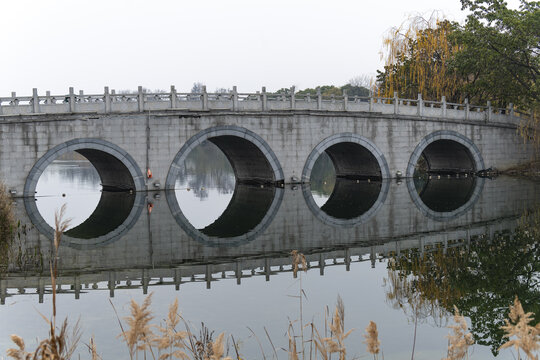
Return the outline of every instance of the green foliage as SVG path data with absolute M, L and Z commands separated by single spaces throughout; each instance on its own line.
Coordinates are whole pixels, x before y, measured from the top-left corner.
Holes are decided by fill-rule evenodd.
M 467 79 L 462 88 L 463 93 L 473 101 L 479 103 L 485 102 L 489 100 L 496 105 L 503 107 L 511 103 L 528 110 L 534 105 L 540 103 L 540 89 L 536 80 L 540 74 L 540 2 L 527 2 L 522 0 L 519 10 L 509 9 L 503 0 L 462 0 L 462 9 L 472 11 L 463 26 L 457 26 L 451 38 L 455 43 L 460 44 L 461 49 L 449 61 L 450 66 L 462 77 Z
M 503 339 L 504 331 L 500 328 L 505 324 L 504 320 L 507 316 L 508 307 L 518 295 L 526 312 L 540 313 L 540 247 L 537 239 L 540 234 L 539 213 L 522 223 L 515 233 L 500 233 L 492 239 L 484 237 L 472 242 L 468 249 L 462 246 L 450 248 L 445 252 L 441 249 L 421 255 L 416 252 L 411 252 L 390 262 L 391 271 L 397 272 L 398 276 L 406 278 L 412 274 L 413 279 L 407 289 L 407 293 L 420 295 L 424 303 L 441 308 L 449 314 L 453 312 L 455 305 L 463 315 L 471 319 L 471 331 L 477 344 L 490 346 L 493 354 L 497 354 L 499 348 L 505 340 Z
M 342 96 L 344 91 L 350 96 L 356 96 L 365 97 L 369 96 L 370 91 L 366 87 L 359 85 L 354 85 L 349 83 L 340 87 L 332 85 L 328 85 L 318 86 L 314 88 L 307 88 L 302 90 L 296 91 L 296 95 L 301 96 L 309 94 L 312 97 L 316 97 L 319 89 L 323 97 Z M 277 94 L 290 94 L 290 89 L 285 88 L 281 88 L 274 93 Z
M 540 74 L 540 2 L 528 2 L 521 0 L 521 7 L 517 10 L 509 9 L 503 0 L 461 0 L 463 10 L 472 11 L 463 25 L 441 20 L 434 21 L 413 19 L 408 26 L 394 29 L 384 41 L 388 49 L 387 61 L 384 70 L 378 72 L 377 80 L 379 87 L 386 96 L 392 96 L 395 90 L 402 97 L 415 98 L 417 93 L 422 93 L 425 99 L 438 101 L 443 94 L 452 102 L 463 101 L 466 97 L 473 103 L 480 104 L 491 101 L 494 106 L 505 107 L 511 102 L 521 109 L 527 110 L 538 107 L 540 100 L 540 91 L 537 79 Z

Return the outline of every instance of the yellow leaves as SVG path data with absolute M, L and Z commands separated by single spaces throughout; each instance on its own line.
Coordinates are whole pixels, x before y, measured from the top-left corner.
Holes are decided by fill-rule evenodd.
M 383 82 L 383 96 L 390 97 L 397 91 L 401 97 L 415 98 L 419 92 L 426 99 L 438 100 L 443 96 L 452 97 L 457 89 L 458 81 L 456 76 L 448 71 L 446 62 L 458 48 L 450 45 L 448 37 L 452 30 L 450 22 L 437 18 L 438 13 L 433 13 L 429 19 L 418 16 L 410 18 L 399 27 L 391 29 L 383 40 L 383 46 L 386 51 L 385 64 L 386 78 Z

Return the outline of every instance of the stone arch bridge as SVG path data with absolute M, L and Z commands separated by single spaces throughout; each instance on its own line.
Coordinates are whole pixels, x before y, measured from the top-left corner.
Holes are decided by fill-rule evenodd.
M 309 182 L 312 168 L 319 155 L 325 151 L 330 157 L 340 178 L 375 178 L 412 177 L 417 160 L 423 158 L 430 172 L 470 175 L 490 167 L 504 169 L 529 160 L 532 153 L 531 145 L 525 145 L 517 132 L 521 116 L 513 110 L 453 103 L 424 101 L 421 97 L 413 100 L 395 98 L 352 97 L 345 94 L 339 97 L 300 96 L 292 90 L 287 94 L 272 94 L 265 91 L 254 93 L 238 93 L 235 87 L 230 93 L 210 94 L 205 89 L 200 93 L 178 93 L 173 86 L 168 93 L 145 93 L 140 86 L 137 93 L 117 94 L 106 87 L 103 94 L 89 95 L 70 89 L 69 94 L 40 96 L 35 88 L 31 96 L 0 97 L 0 174 L 9 191 L 16 196 L 33 196 L 40 175 L 49 164 L 65 152 L 76 151 L 89 159 L 98 171 L 105 189 L 128 189 L 137 191 L 173 188 L 182 163 L 191 150 L 205 140 L 211 141 L 221 149 L 230 161 L 239 182 L 276 183 Z

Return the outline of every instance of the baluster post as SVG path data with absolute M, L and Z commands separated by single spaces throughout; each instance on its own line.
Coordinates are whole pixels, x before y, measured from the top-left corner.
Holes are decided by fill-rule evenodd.
M 237 86 L 233 86 L 232 94 L 233 104 L 233 111 L 238 111 L 238 97 Z
M 320 88 L 317 88 L 317 108 L 318 110 L 322 110 L 322 96 Z
M 78 102 L 82 103 L 83 101 L 84 103 L 84 92 L 83 90 L 79 90 L 79 95 Z
M 348 98 L 347 91 L 345 90 L 343 90 L 343 109 L 344 111 L 348 111 Z
M 424 115 L 424 107 L 422 95 L 421 93 L 418 94 L 417 110 L 417 114 L 420 118 L 421 117 Z
M 174 85 L 171 85 L 170 88 L 170 101 L 171 109 L 173 109 L 177 108 L 177 93 Z
M 34 88 L 32 90 L 32 112 L 34 113 L 38 113 L 39 111 L 39 98 L 37 94 L 37 90 L 38 89 Z
M 105 113 L 110 113 L 111 111 L 111 99 L 108 86 L 105 86 L 104 89 L 105 108 Z
M 469 120 L 470 114 L 470 108 L 469 99 L 467 98 L 464 100 L 465 104 L 465 120 Z
M 487 101 L 487 112 L 486 121 L 489 122 L 491 121 L 492 111 L 491 101 Z
M 515 114 L 514 105 L 513 103 L 509 103 L 509 108 L 510 116 L 512 116 L 512 118 Z
M 394 101 L 393 99 L 394 107 L 394 114 L 398 114 L 399 108 L 399 102 L 398 93 L 396 92 L 394 92 Z
M 262 89 L 262 111 L 267 111 L 267 98 L 266 87 L 263 86 Z
M 73 87 L 69 87 L 69 108 L 71 113 L 74 113 L 75 111 L 75 98 L 74 89 Z
M 16 96 L 16 92 L 11 92 L 12 101 L 11 99 L 10 104 L 11 105 L 18 105 L 19 102 Z
M 371 88 L 369 91 L 369 107 L 368 111 L 371 112 L 373 111 L 373 106 L 374 100 L 373 95 L 373 91 Z
M 143 88 L 142 86 L 138 86 L 138 106 L 139 112 L 144 112 L 144 95 Z
M 203 85 L 202 88 L 202 109 L 204 110 L 208 110 L 208 95 L 206 87 L 206 85 Z
M 295 108 L 295 101 L 295 86 L 292 86 L 290 89 L 290 107 L 293 111 Z
M 443 96 L 441 98 L 442 106 L 441 104 L 442 110 L 442 117 L 445 118 L 446 118 L 447 114 L 447 107 L 446 98 L 447 97 Z
M 37 88 L 33 88 L 32 91 L 32 109 L 33 113 L 39 113 L 39 101 Z

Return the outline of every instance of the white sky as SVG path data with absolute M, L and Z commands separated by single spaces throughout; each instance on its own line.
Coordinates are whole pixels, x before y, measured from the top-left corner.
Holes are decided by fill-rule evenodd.
M 337 0 L 272 0 L 268 1 L 242 0 L 147 1 L 131 0 L 0 0 L 0 32 L 2 51 L 0 55 L 0 96 L 9 96 L 12 90 L 21 95 L 30 95 L 33 87 L 41 94 L 50 89 L 55 94 L 66 94 L 69 86 L 91 93 L 101 93 L 107 84 L 112 89 L 135 89 L 139 85 L 152 89 L 167 89 L 174 84 L 180 93 L 189 91 L 194 82 L 204 82 L 210 92 L 219 87 L 230 88 L 236 84 L 240 92 L 256 91 L 265 85 L 269 91 L 293 85 L 302 88 L 328 84 L 342 85 L 355 76 L 366 74 L 373 75 L 383 66 L 380 57 L 382 37 L 389 28 L 399 25 L 410 15 L 418 13 L 429 14 L 434 10 L 440 10 L 450 19 L 460 21 L 465 18 L 459 0 L 389 0 L 383 1 Z M 518 0 L 511 0 L 510 5 L 516 4 Z

